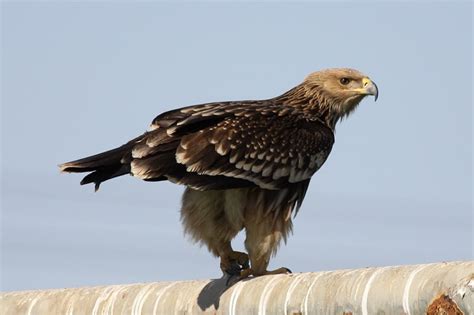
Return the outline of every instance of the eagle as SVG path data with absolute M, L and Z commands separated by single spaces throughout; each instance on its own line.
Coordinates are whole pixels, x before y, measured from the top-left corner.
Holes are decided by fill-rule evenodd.
M 211 253 L 220 258 L 220 268 L 226 274 L 243 278 L 248 277 L 292 272 L 284 266 L 275 270 L 267 270 L 271 256 L 275 254 L 282 240 L 286 241 L 292 230 L 292 220 L 300 209 L 312 176 L 318 171 L 328 158 L 335 140 L 335 127 L 338 121 L 352 113 L 364 97 L 371 95 L 378 97 L 378 86 L 367 76 L 356 70 L 347 68 L 335 68 L 314 72 L 307 76 L 302 83 L 279 96 L 270 99 L 215 102 L 179 108 L 158 115 L 145 133 L 112 150 L 59 165 L 61 172 L 88 173 L 81 181 L 81 185 L 94 183 L 96 192 L 101 183 L 110 179 L 128 174 L 146 181 L 168 181 L 186 186 L 182 197 L 181 218 L 185 232 L 195 242 L 206 246 Z M 231 245 L 232 239 L 244 228 L 246 233 L 245 246 L 247 253 L 234 251 Z

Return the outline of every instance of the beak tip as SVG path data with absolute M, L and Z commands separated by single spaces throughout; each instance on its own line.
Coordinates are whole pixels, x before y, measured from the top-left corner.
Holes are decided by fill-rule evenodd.
M 376 102 L 378 98 L 379 93 L 378 86 L 374 83 L 376 82 L 372 82 L 373 85 L 375 90 L 374 97 L 374 101 Z

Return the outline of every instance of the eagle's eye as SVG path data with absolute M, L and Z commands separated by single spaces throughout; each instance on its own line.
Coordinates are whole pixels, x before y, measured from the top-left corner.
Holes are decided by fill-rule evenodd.
M 346 85 L 352 80 L 346 77 L 344 77 L 340 79 L 340 83 L 343 85 Z

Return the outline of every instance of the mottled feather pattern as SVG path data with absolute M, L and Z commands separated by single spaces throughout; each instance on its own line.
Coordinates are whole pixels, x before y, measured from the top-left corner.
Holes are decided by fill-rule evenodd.
M 263 188 L 270 189 L 279 189 L 289 183 L 295 183 L 310 178 L 324 162 L 330 152 L 334 140 L 331 130 L 323 125 L 321 121 L 305 117 L 303 113 L 279 116 L 279 112 L 266 111 L 264 116 L 252 107 L 244 111 L 239 111 L 239 116 L 229 117 L 218 124 L 194 134 L 184 136 L 177 150 L 177 161 L 187 166 L 189 171 L 196 172 L 200 174 L 219 175 L 246 179 Z M 215 155 L 224 156 L 228 159 L 218 159 Z M 205 157 L 197 160 L 195 156 Z M 210 150 L 212 146 L 214 151 Z

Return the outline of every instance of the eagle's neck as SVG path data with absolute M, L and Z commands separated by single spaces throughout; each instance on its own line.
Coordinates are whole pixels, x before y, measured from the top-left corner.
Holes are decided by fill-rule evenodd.
M 306 113 L 319 118 L 329 127 L 333 130 L 338 121 L 346 115 L 340 111 L 341 106 L 333 103 L 330 99 L 326 97 L 321 89 L 316 86 L 310 89 L 305 85 L 302 84 L 273 99 L 279 104 L 297 108 Z

